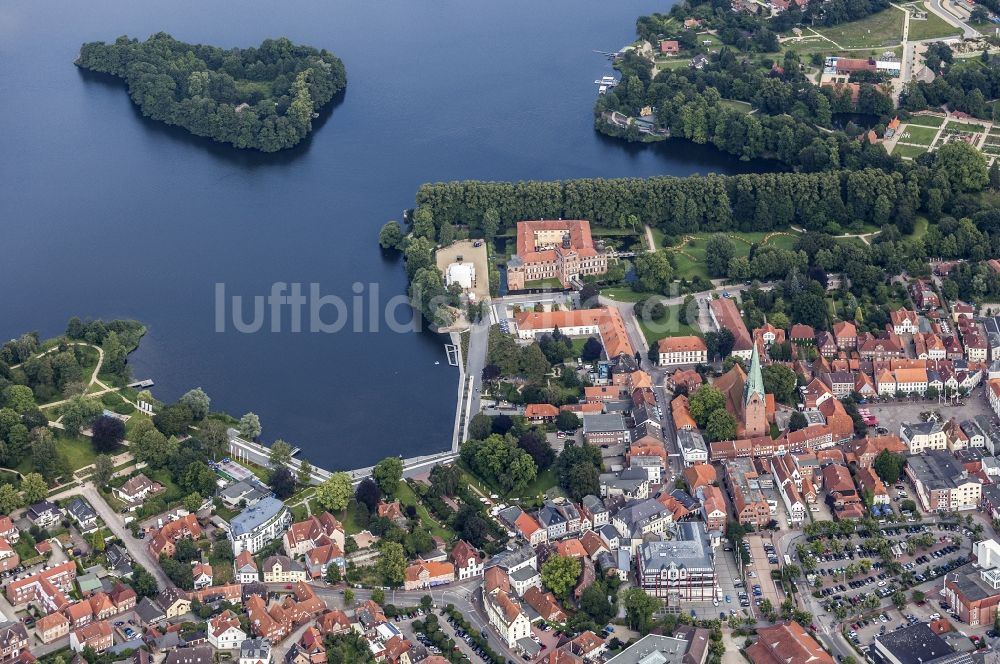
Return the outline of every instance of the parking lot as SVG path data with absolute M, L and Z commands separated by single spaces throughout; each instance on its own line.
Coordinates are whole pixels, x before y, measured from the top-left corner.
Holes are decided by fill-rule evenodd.
M 821 595 L 824 610 L 832 614 L 838 611 L 846 612 L 845 624 L 849 626 L 850 638 L 860 645 L 868 642 L 885 627 L 887 631 L 896 628 L 911 616 L 924 620 L 947 615 L 948 611 L 938 605 L 942 576 L 967 564 L 972 540 L 972 532 L 957 524 L 940 524 L 904 523 L 885 527 L 881 531 L 891 549 L 891 558 L 903 567 L 897 576 L 886 568 L 879 550 L 867 548 L 872 534 L 866 533 L 817 538 L 805 545 L 801 558 L 814 560 L 813 585 Z M 908 601 L 903 614 L 893 614 L 891 596 L 897 590 L 903 591 Z M 926 603 L 918 605 L 912 601 L 913 589 L 926 593 Z M 866 606 L 865 601 L 870 595 L 880 599 L 876 607 Z
M 771 571 L 780 568 L 778 553 L 769 535 L 757 534 L 749 534 L 744 541 L 744 546 L 749 548 L 751 562 L 747 569 L 747 594 L 754 606 L 758 606 L 765 599 L 769 600 L 774 607 L 778 607 L 785 599 L 784 592 L 780 590 L 771 576 Z M 755 614 L 759 614 L 759 610 L 755 609 Z
M 886 429 L 888 433 L 898 435 L 901 423 L 921 421 L 921 414 L 930 411 L 937 411 L 944 422 L 953 417 L 967 419 L 982 415 L 995 419 L 987 401 L 983 387 L 977 387 L 967 398 L 961 401 L 961 405 L 944 402 L 940 403 L 936 400 L 913 398 L 912 400 L 892 401 L 885 403 L 866 403 L 861 408 L 867 408 L 878 420 L 878 426 Z
M 422 632 L 417 632 L 412 624 L 416 621 L 423 621 L 427 618 L 418 613 L 412 618 L 404 616 L 394 619 L 397 627 L 407 639 L 414 643 L 424 643 L 433 654 L 438 654 L 438 649 L 426 637 Z M 446 614 L 438 617 L 438 624 L 442 632 L 454 641 L 460 651 L 473 662 L 481 662 L 485 660 L 474 651 L 474 644 L 471 645 L 456 634 L 456 629 L 448 620 Z

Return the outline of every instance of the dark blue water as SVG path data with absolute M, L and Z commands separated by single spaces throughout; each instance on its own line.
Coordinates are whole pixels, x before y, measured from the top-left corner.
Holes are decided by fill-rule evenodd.
M 281 437 L 301 446 L 311 462 L 334 469 L 364 465 L 386 455 L 426 453 L 449 446 L 458 374 L 445 363 L 441 338 L 428 333 L 216 333 L 214 285 L 223 282 L 231 295 L 266 295 L 274 282 L 319 282 L 322 292 L 350 297 L 352 283 L 378 284 L 384 300 L 406 289 L 400 263 L 382 256 L 375 242 L 378 227 L 410 205 L 421 182 L 466 178 L 507 179 L 634 176 L 726 172 L 751 168 L 710 149 L 687 145 L 629 146 L 594 133 L 591 111 L 596 79 L 611 69 L 593 50 L 613 50 L 631 40 L 636 15 L 666 8 L 662 1 L 538 0 L 401 0 L 274 2 L 179 0 L 161 3 L 6 0 L 0 4 L 0 247 L 0 338 L 35 329 L 48 336 L 61 332 L 68 317 L 131 317 L 145 322 L 150 331 L 132 360 L 135 377 L 156 379 L 156 396 L 168 401 L 199 385 L 213 397 L 213 407 L 239 415 L 252 409 L 262 417 L 265 440 Z M 71 65 L 82 42 L 162 31 L 186 41 L 245 47 L 276 35 L 332 50 L 344 60 L 350 81 L 345 96 L 303 145 L 276 155 L 239 152 L 141 118 L 119 83 L 84 74 Z

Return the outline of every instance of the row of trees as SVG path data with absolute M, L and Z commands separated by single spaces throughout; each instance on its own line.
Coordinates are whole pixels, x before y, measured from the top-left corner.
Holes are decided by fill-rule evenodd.
M 830 223 L 846 224 L 857 221 L 882 225 L 894 222 L 898 215 L 907 219 L 937 196 L 942 206 L 955 194 L 985 186 L 986 168 L 982 164 L 982 182 L 976 177 L 955 183 L 944 166 L 950 157 L 940 155 L 943 149 L 931 154 L 931 162 L 898 173 L 874 169 L 817 173 L 768 173 L 680 178 L 666 177 L 556 181 L 498 182 L 469 181 L 425 184 L 417 192 L 417 205 L 431 209 L 435 224 L 464 222 L 476 225 L 488 210 L 497 211 L 504 230 L 525 219 L 552 218 L 586 218 L 599 227 L 626 228 L 634 219 L 656 226 L 669 235 L 734 230 L 768 231 L 798 224 L 808 229 L 822 230 Z M 955 165 L 978 173 L 979 164 L 965 152 L 956 156 Z
M 83 44 L 76 64 L 83 68 L 120 77 L 127 82 L 130 96 L 146 117 L 183 127 L 192 133 L 239 147 L 271 152 L 293 147 L 311 131 L 313 114 L 346 86 L 346 73 L 342 62 L 327 51 L 293 44 L 286 38 L 264 40 L 259 48 L 229 49 L 181 42 L 164 33 L 156 33 L 144 42 L 123 35 L 112 44 L 94 42 Z

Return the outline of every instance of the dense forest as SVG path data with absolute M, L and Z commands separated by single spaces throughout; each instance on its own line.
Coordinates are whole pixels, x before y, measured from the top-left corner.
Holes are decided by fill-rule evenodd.
M 294 44 L 285 38 L 265 40 L 258 48 L 228 49 L 181 42 L 164 33 L 157 33 L 144 42 L 122 36 L 112 44 L 97 42 L 83 44 L 76 64 L 85 69 L 117 76 L 127 81 L 130 96 L 146 117 L 182 127 L 194 134 L 239 147 L 271 152 L 289 148 L 299 143 L 310 131 L 314 114 L 346 86 L 346 74 L 342 61 L 327 51 Z

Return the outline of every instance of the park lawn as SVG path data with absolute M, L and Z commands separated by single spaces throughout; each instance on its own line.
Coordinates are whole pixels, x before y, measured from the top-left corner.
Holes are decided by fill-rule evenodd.
M 335 515 L 339 521 L 343 524 L 345 534 L 350 535 L 362 532 L 365 528 L 362 526 L 359 514 L 360 510 L 356 501 L 351 500 L 347 508 Z M 315 514 L 316 506 L 312 506 Z
M 896 46 L 901 42 L 903 29 L 904 15 L 902 11 L 891 7 L 856 21 L 841 24 L 827 28 L 818 31 L 843 48 L 851 49 L 858 48 L 878 48 L 886 46 Z
M 156 496 L 161 498 L 166 502 L 168 506 L 175 501 L 181 500 L 186 495 L 175 483 L 170 473 L 167 469 L 160 469 L 152 471 L 148 468 L 143 471 L 150 479 L 161 484 L 166 490 Z
M 695 277 L 700 277 L 706 280 L 710 278 L 705 267 L 703 255 L 699 260 L 694 260 L 683 254 L 675 252 L 674 256 L 675 274 L 675 278 L 691 280 Z
M 508 497 L 518 499 L 531 498 L 540 496 L 550 489 L 556 486 L 558 479 L 555 472 L 552 468 L 548 468 L 537 475 L 535 480 L 520 491 L 511 493 Z
M 943 117 L 927 115 L 915 115 L 905 122 L 908 125 L 915 125 L 927 127 L 940 127 L 944 122 L 945 118 Z
M 93 447 L 91 439 L 83 436 L 70 436 L 65 433 L 53 430 L 56 435 L 55 440 L 56 445 L 60 452 L 65 455 L 73 471 L 94 463 L 97 453 Z
M 655 65 L 659 70 L 687 68 L 690 64 L 690 59 L 679 56 L 658 58 L 655 61 Z
M 961 30 L 950 25 L 937 15 L 927 10 L 927 20 L 915 20 L 911 19 L 909 22 L 908 39 L 912 41 L 950 37 L 961 33 Z
M 893 149 L 892 154 L 900 156 L 904 158 L 915 158 L 927 152 L 927 148 L 918 146 L 905 145 L 901 144 L 897 144 Z
M 925 236 L 929 228 L 929 220 L 923 216 L 917 216 L 915 221 L 914 230 L 912 237 L 915 239 L 920 239 Z
M 748 113 L 753 110 L 753 107 L 750 103 L 742 101 L 729 99 L 719 99 L 719 106 L 733 110 Z
M 902 129 L 902 133 L 899 140 L 906 143 L 913 144 L 931 146 L 939 128 L 915 126 L 907 126 Z
M 427 509 L 420 501 L 410 486 L 404 481 L 400 481 L 396 493 L 396 497 L 403 506 L 413 505 L 421 523 L 434 535 L 442 538 L 447 542 L 453 541 L 455 537 L 455 533 L 445 525 L 441 524 L 432 517 Z
M 973 133 L 982 133 L 986 131 L 986 126 L 976 122 L 970 122 L 954 120 L 949 120 L 948 124 L 946 125 L 945 130 L 949 130 Z
M 637 318 L 639 326 L 648 342 L 651 346 L 664 337 L 682 336 L 701 336 L 700 332 L 695 326 L 680 323 L 678 319 L 679 310 L 682 304 L 666 306 L 667 312 L 661 320 L 657 321 L 642 320 Z
M 605 288 L 601 290 L 601 295 L 622 302 L 637 302 L 650 295 L 646 293 L 641 293 L 634 291 L 630 288 L 624 287 L 613 287 L 611 288 Z

